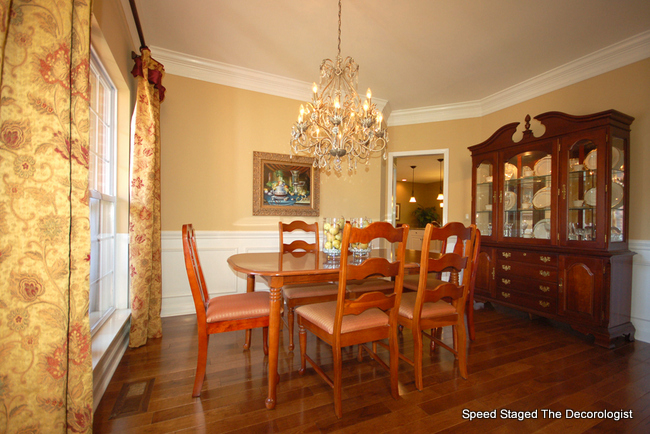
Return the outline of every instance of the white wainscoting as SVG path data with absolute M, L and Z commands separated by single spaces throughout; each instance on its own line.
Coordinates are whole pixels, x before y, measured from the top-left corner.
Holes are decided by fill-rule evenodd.
M 650 241 L 644 240 L 631 240 L 629 244 L 629 249 L 636 253 L 633 262 L 632 306 L 631 317 L 636 330 L 635 338 L 644 342 L 650 342 Z
M 278 231 L 196 231 L 197 244 L 207 286 L 211 296 L 246 292 L 246 276 L 235 272 L 228 266 L 227 260 L 229 256 L 240 253 L 259 252 L 278 252 Z M 185 268 L 180 231 L 167 231 L 162 233 L 162 257 L 163 279 L 162 286 L 163 296 L 161 313 L 163 317 L 195 313 Z M 650 277 L 650 241 L 641 240 L 637 241 L 632 240 L 629 248 L 636 253 L 634 259 L 632 301 L 632 321 L 636 329 L 636 339 L 650 343 Z M 256 285 L 256 290 L 268 290 L 268 286 L 258 278 Z M 299 238 L 286 234 L 286 243 Z
M 230 268 L 227 262 L 228 257 L 240 253 L 263 252 L 277 252 L 279 248 L 278 231 L 195 231 L 199 256 L 210 296 L 239 293 L 246 292 L 246 278 L 244 274 L 236 273 Z M 162 236 L 162 292 L 163 296 L 161 316 L 166 317 L 194 313 L 195 311 L 184 263 L 181 232 L 171 231 L 163 231 Z M 256 280 L 256 290 L 267 290 L 270 288 L 260 279 Z M 290 233 L 285 235 L 285 243 L 289 243 L 295 239 L 303 238 Z

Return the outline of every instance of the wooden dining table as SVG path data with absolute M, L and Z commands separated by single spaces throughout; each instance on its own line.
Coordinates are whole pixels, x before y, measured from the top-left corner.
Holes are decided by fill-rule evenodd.
M 283 302 L 282 287 L 291 284 L 328 282 L 338 280 L 340 258 L 327 255 L 322 252 L 295 252 L 289 253 L 272 252 L 236 254 L 228 258 L 228 263 L 233 270 L 247 275 L 247 292 L 254 291 L 256 275 L 260 277 L 270 286 L 270 315 L 268 341 L 269 350 L 268 361 L 268 394 L 265 404 L 268 409 L 273 409 L 276 404 L 276 393 L 279 376 L 277 371 L 278 363 L 281 310 Z M 405 274 L 419 273 L 420 251 L 412 250 L 406 250 L 405 259 Z M 396 260 L 394 249 L 373 249 L 369 257 L 382 257 L 392 261 Z M 349 259 L 350 263 L 363 259 L 350 254 Z

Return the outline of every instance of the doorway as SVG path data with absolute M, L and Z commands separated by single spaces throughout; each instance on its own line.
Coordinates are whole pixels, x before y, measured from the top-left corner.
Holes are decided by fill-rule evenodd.
M 387 165 L 389 169 L 387 172 L 387 190 L 385 217 L 385 221 L 390 221 L 394 226 L 397 222 L 396 218 L 397 192 L 397 182 L 407 178 L 407 182 L 413 182 L 411 174 L 411 165 L 416 165 L 415 174 L 416 182 L 419 173 L 417 169 L 418 163 L 421 163 L 421 170 L 422 174 L 428 173 L 436 179 L 439 179 L 439 171 L 440 163 L 436 160 L 442 157 L 443 185 L 442 192 L 443 194 L 441 224 L 446 224 L 448 220 L 448 209 L 447 205 L 448 187 L 449 149 L 437 149 L 413 151 L 389 152 L 388 157 Z M 402 206 L 401 202 L 399 211 L 404 217 Z M 433 179 L 428 174 L 426 179 Z M 398 177 L 398 165 L 400 175 Z

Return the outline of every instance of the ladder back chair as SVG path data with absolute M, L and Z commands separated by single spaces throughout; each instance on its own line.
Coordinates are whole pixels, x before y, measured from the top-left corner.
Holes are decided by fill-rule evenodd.
M 452 352 L 457 359 L 461 376 L 467 379 L 467 347 L 464 311 L 467 305 L 466 301 L 475 278 L 477 258 L 480 247 L 480 235 L 475 225 L 465 226 L 460 223 L 450 223 L 441 228 L 436 228 L 430 224 L 426 225 L 420 264 L 419 284 L 416 292 L 403 293 L 399 310 L 398 320 L 399 324 L 412 330 L 414 345 L 414 356 L 413 361 L 400 353 L 400 357 L 414 366 L 415 381 L 418 391 L 423 389 L 422 366 L 422 335 L 426 336 L 438 345 Z M 453 236 L 458 237 L 453 252 L 443 254 L 435 259 L 429 257 L 429 245 L 432 239 L 448 238 Z M 440 340 L 438 334 L 432 331 L 447 326 L 453 326 L 453 348 Z M 432 279 L 428 272 L 450 272 L 452 277 L 451 282 Z M 462 282 L 458 282 L 457 276 L 462 273 Z M 431 333 L 424 332 L 431 329 Z
M 304 284 L 288 285 L 284 286 L 282 290 L 287 314 L 286 321 L 289 334 L 289 351 L 293 351 L 294 347 L 294 312 L 296 307 L 309 304 L 336 300 L 338 291 L 338 285 L 333 283 L 324 283 L 320 284 Z M 285 223 L 279 222 L 279 235 L 280 251 L 284 253 L 297 251 L 301 251 L 318 253 L 320 248 L 318 223 L 308 224 L 306 222 L 297 220 L 290 223 Z M 310 243 L 302 239 L 286 244 L 284 240 L 284 234 L 292 232 L 297 230 L 307 233 L 314 233 L 315 239 L 315 243 Z
M 473 281 L 467 299 L 467 305 L 465 311 L 467 318 L 467 325 L 470 340 L 475 340 L 474 313 L 473 305 L 474 303 L 474 283 Z M 444 253 L 448 250 L 450 238 L 446 236 L 446 232 L 434 231 L 431 241 L 441 242 L 441 247 L 440 252 Z M 404 282 L 404 290 L 417 291 L 419 285 L 420 275 L 405 275 Z M 429 270 L 427 287 L 434 287 L 441 282 L 441 273 Z M 456 238 L 453 242 L 451 250 L 456 253 L 462 252 L 463 244 Z M 458 273 L 452 273 L 450 277 L 450 282 L 458 284 Z M 440 224 L 436 222 L 432 222 L 433 228 L 441 228 Z M 449 225 L 461 225 L 461 223 L 454 222 Z
M 206 370 L 209 335 L 217 333 L 263 327 L 263 346 L 264 354 L 268 355 L 268 331 L 270 307 L 268 292 L 249 292 L 242 294 L 233 294 L 210 298 L 199 258 L 193 226 L 189 223 L 182 226 L 182 239 L 185 265 L 196 311 L 198 335 L 198 349 L 197 366 L 192 396 L 196 398 L 200 396 Z
M 298 316 L 301 362 L 300 374 L 304 374 L 307 361 L 315 370 L 334 390 L 334 401 L 335 413 L 338 418 L 342 418 L 342 347 L 388 339 L 389 357 L 388 365 L 373 351 L 363 346 L 373 359 L 390 372 L 391 395 L 398 399 L 398 369 L 399 353 L 397 337 L 397 317 L 402 291 L 404 272 L 404 256 L 409 226 L 405 225 L 398 229 L 386 222 L 375 222 L 364 228 L 353 228 L 348 222 L 344 227 L 341 252 L 337 300 L 333 301 L 302 306 L 295 310 Z M 367 243 L 376 238 L 383 238 L 397 247 L 394 262 L 381 257 L 369 257 L 357 265 L 348 263 L 348 245 L 355 242 Z M 333 380 L 306 354 L 307 330 L 332 347 L 334 376 Z M 381 292 L 367 292 L 355 299 L 349 299 L 346 285 L 349 280 L 360 280 L 373 276 L 391 277 L 395 279 L 392 293 L 388 294 Z

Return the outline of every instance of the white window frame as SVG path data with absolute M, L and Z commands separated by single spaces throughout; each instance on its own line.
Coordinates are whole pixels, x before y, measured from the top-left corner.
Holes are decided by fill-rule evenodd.
M 99 267 L 100 271 L 99 280 L 108 275 L 112 275 L 111 281 L 112 293 L 108 301 L 100 294 L 95 295 L 100 299 L 99 314 L 98 318 L 93 316 L 93 306 L 89 305 L 89 312 L 91 323 L 91 334 L 97 332 L 116 309 L 117 285 L 116 277 L 117 271 L 116 267 L 117 241 L 116 227 L 117 211 L 117 134 L 116 126 L 117 112 L 117 89 L 107 72 L 93 47 L 91 45 L 91 73 L 103 82 L 108 93 L 105 97 L 105 103 L 109 106 L 106 111 L 105 123 L 108 127 L 105 143 L 110 149 L 108 153 L 110 178 L 111 178 L 110 187 L 102 192 L 89 188 L 90 200 L 100 200 L 100 210 L 102 203 L 112 203 L 112 213 L 109 233 L 98 238 L 96 234 L 91 233 L 91 242 L 97 241 L 108 242 L 112 241 L 112 254 L 108 259 L 99 254 L 91 255 L 91 267 Z M 89 149 L 91 160 L 96 153 L 91 142 Z M 92 163 L 89 169 L 89 178 L 95 174 Z M 92 292 L 94 282 L 90 281 L 90 291 Z M 89 299 L 93 300 L 94 295 L 89 293 Z M 101 227 L 105 228 L 99 219 Z M 93 213 L 92 206 L 89 213 Z M 92 110 L 92 101 L 89 108 Z

